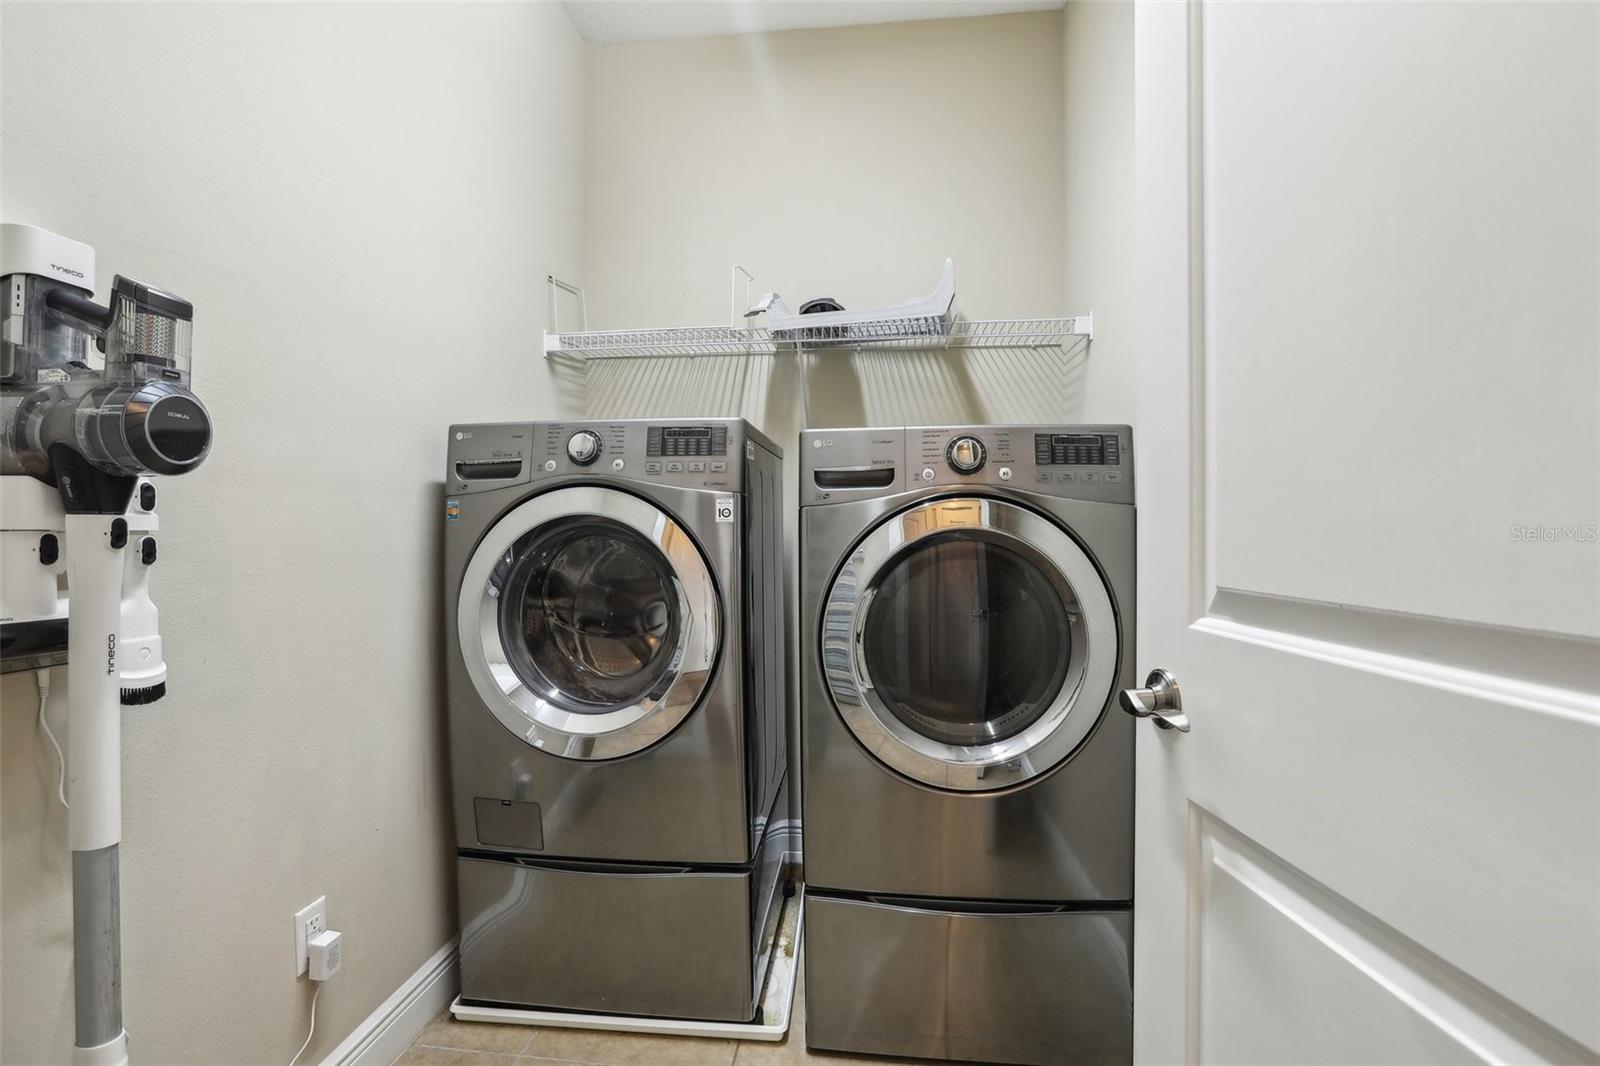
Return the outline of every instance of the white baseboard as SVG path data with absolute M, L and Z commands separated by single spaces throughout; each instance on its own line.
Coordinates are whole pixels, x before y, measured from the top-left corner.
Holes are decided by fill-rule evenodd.
M 323 1066 L 388 1066 L 406 1050 L 432 1019 L 453 1001 L 459 988 L 458 941 L 454 938 L 437 951 L 323 1060 Z

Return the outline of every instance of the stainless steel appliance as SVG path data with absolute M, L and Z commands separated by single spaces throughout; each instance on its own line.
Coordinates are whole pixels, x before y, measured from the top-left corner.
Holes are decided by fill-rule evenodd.
M 1131 1061 L 1134 720 L 1111 709 L 1118 688 L 1132 687 L 1135 550 L 1131 433 L 1124 425 L 819 430 L 801 434 L 801 680 L 806 879 L 806 1013 L 808 1046 L 888 1055 L 1041 1064 Z
M 476 1003 L 728 1021 L 752 1020 L 765 972 L 764 934 L 778 917 L 786 761 L 780 450 L 745 422 L 724 420 L 462 424 L 450 428 L 444 500 L 448 701 L 461 930 L 462 996 Z

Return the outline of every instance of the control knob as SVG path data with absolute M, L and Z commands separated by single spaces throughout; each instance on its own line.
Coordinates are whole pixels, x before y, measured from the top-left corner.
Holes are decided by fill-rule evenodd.
M 951 441 L 946 452 L 947 463 L 956 472 L 962 474 L 974 474 L 984 466 L 986 459 L 986 452 L 982 443 L 973 436 L 960 436 Z
M 572 435 L 567 442 L 567 455 L 575 465 L 586 466 L 592 463 L 599 457 L 602 447 L 601 437 L 591 430 L 580 430 Z

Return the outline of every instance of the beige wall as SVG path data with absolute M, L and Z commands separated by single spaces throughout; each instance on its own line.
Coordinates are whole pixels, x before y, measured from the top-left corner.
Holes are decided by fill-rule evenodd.
M 812 366 L 812 425 L 945 421 L 1132 421 L 1132 4 L 1071 2 L 1064 11 L 610 46 L 592 51 L 586 107 L 586 283 L 591 326 L 604 329 L 729 322 L 729 265 L 740 262 L 756 275 L 755 293 L 777 289 L 793 307 L 818 294 L 835 296 L 852 308 L 893 303 L 930 290 L 946 257 L 957 261 L 958 305 L 968 318 L 1096 313 L 1097 341 L 1067 357 L 1019 351 L 938 355 L 831 355 Z M 595 365 L 586 376 L 587 408 L 597 414 L 746 414 L 783 435 L 801 420 L 795 368 L 711 359 L 688 370 L 651 364 Z
M 970 317 L 1041 316 L 1079 310 L 1063 290 L 1063 85 L 1061 12 L 1054 12 L 609 46 L 592 51 L 587 102 L 585 250 L 590 324 L 603 328 L 729 322 L 729 265 L 740 262 L 755 274 L 758 292 L 777 289 L 795 309 L 807 298 L 829 294 L 852 308 L 894 303 L 931 290 L 948 256 L 956 261 L 959 306 Z M 813 423 L 839 425 L 964 418 L 1018 419 L 1043 413 L 1042 395 L 1064 395 L 1059 368 L 1011 353 L 941 360 L 832 357 L 815 379 Z M 624 408 L 684 414 L 723 399 L 714 365 L 635 396 L 618 383 L 591 394 L 591 410 L 612 415 Z M 778 409 L 744 409 L 781 433 Z M 652 368 L 633 367 L 614 372 L 636 380 Z M 794 398 L 783 377 L 782 400 Z
M 1096 333 L 1091 356 L 1075 367 L 1068 391 L 1067 420 L 1133 424 L 1135 420 L 1134 278 L 1133 3 L 1071 0 L 1064 10 L 1065 185 L 1064 288 L 1074 306 L 1095 311 Z
M 438 477 L 448 422 L 545 416 L 554 410 L 538 346 L 545 273 L 580 274 L 579 98 L 585 50 L 557 5 L 4 5 L 3 36 L 3 217 L 53 228 L 97 247 L 103 288 L 115 270 L 174 289 L 196 304 L 196 385 L 219 424 L 215 453 L 197 474 L 161 485 L 161 554 L 154 578 L 172 676 L 166 701 L 126 712 L 122 911 L 126 1018 L 136 1062 L 286 1062 L 304 1038 L 312 987 L 293 976 L 290 914 L 322 892 L 346 941 L 344 970 L 323 992 L 309 1061 L 319 1059 L 454 934 L 439 663 Z M 0 730 L 0 1061 L 62 1062 L 72 1045 L 69 858 L 50 754 L 35 740 L 33 677 L 6 676 Z M 65 672 L 57 670 L 52 715 L 64 715 Z
M 289 913 L 322 892 L 347 940 L 345 971 L 327 989 L 311 1054 L 327 1051 L 454 933 L 438 659 L 436 474 L 447 422 L 553 415 L 557 387 L 585 385 L 571 372 L 550 380 L 536 352 L 546 272 L 584 281 L 596 328 L 727 321 L 729 264 L 740 261 L 793 304 L 824 293 L 859 308 L 928 291 L 947 256 L 957 260 L 959 305 L 972 318 L 1097 311 L 1095 353 L 1069 363 L 1005 352 L 959 359 L 837 362 L 817 373 L 817 422 L 1131 418 L 1126 280 L 1131 222 L 1131 19 L 1115 7 L 1075 2 L 1062 12 L 583 49 L 556 6 L 4 6 L 0 213 L 94 243 L 103 266 L 174 288 L 197 304 L 197 386 L 219 421 L 218 450 L 198 474 L 164 485 L 156 597 L 163 610 L 173 694 L 125 717 L 124 949 L 128 1028 L 144 1061 L 287 1061 L 303 1036 L 310 987 L 290 977 Z M 0 687 L 0 1061 L 51 1061 L 72 1043 L 68 858 L 49 754 L 35 742 L 30 674 Z M 586 380 L 594 414 L 744 413 L 790 441 L 800 418 L 794 368 L 699 359 L 696 367 L 617 366 Z M 58 670 L 52 715 L 61 720 L 65 682 Z

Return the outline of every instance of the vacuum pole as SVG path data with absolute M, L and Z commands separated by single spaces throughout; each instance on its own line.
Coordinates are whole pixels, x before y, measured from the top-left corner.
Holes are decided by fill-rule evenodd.
M 65 514 L 65 543 L 70 603 L 68 634 L 68 798 L 68 831 L 72 857 L 75 1020 L 74 1066 L 125 1066 L 129 1061 L 126 1032 L 123 1026 L 121 984 L 119 858 L 121 818 L 121 733 L 120 674 L 117 661 L 127 523 L 118 514 Z

